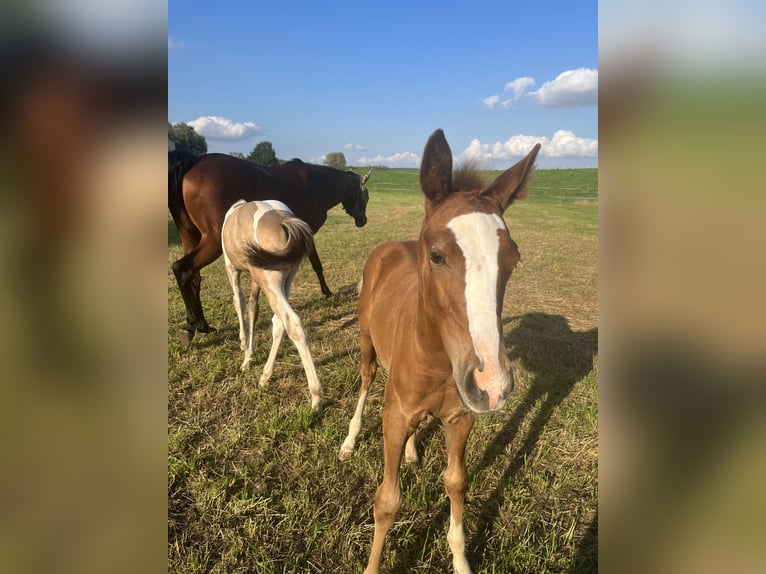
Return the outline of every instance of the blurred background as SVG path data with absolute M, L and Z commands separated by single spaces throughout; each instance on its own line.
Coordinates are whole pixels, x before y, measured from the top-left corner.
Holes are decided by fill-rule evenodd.
M 165 173 L 167 6 L 149 0 L 4 2 L 0 15 L 0 442 L 5 457 L 0 468 L 0 570 L 14 572 L 133 572 L 166 570 L 166 412 L 167 278 Z M 611 2 L 599 2 L 600 276 L 600 569 L 605 572 L 765 572 L 766 460 L 766 312 L 764 143 L 766 89 L 763 2 L 739 0 Z
M 166 5 L 144 0 L 101 2 L 86 0 L 11 0 L 0 7 L 0 381 L 0 448 L 4 454 L 0 472 L 0 572 L 141 572 L 166 568 L 166 248 L 165 133 L 167 89 Z
M 766 186 L 763 179 L 766 87 L 766 36 L 761 32 L 766 10 L 759 1 L 630 2 L 599 2 L 599 66 L 600 366 L 599 404 L 600 570 L 607 572 L 765 572 L 766 445 L 766 254 Z

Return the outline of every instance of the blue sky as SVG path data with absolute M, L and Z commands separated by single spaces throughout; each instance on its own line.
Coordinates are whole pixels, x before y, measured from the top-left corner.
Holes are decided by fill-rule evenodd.
M 172 0 L 168 1 L 168 121 L 189 123 L 207 138 L 209 152 L 250 152 L 259 141 L 271 141 L 278 157 L 321 163 L 326 153 L 343 151 L 349 165 L 383 165 L 417 168 L 426 139 L 437 128 L 443 129 L 456 159 L 473 157 L 494 168 L 509 167 L 539 141 L 544 145 L 537 162 L 540 167 L 597 167 L 598 6 L 596 1 L 542 2 L 483 1 L 377 2 L 336 0 L 317 2 L 287 0 L 210 2 Z

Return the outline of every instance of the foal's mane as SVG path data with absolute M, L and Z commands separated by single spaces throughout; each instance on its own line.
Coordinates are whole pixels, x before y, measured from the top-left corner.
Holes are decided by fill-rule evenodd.
M 453 173 L 453 180 L 452 187 L 455 192 L 469 192 L 481 190 L 486 186 L 486 181 L 485 170 L 482 169 L 478 160 L 473 159 L 464 162 L 457 166 Z

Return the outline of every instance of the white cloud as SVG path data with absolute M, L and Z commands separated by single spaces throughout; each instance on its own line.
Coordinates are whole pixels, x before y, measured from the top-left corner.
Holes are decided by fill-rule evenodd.
M 183 41 L 181 41 L 173 40 L 172 38 L 168 38 L 168 50 L 170 51 L 183 48 L 185 45 Z
M 497 105 L 501 105 L 502 107 L 507 109 L 511 104 L 511 99 L 500 101 L 500 95 L 494 95 L 484 99 L 483 104 L 486 108 L 490 109 L 494 109 Z
M 577 137 L 572 131 L 566 130 L 559 130 L 554 133 L 553 137 L 547 144 L 543 144 L 542 153 L 549 157 L 598 157 L 598 140 L 594 139 Z
M 380 165 L 390 167 L 400 167 L 404 168 L 419 167 L 420 163 L 420 156 L 411 152 L 401 152 L 388 156 L 378 155 L 374 157 L 363 157 L 354 161 L 354 164 L 360 166 L 371 166 Z
M 344 145 L 344 149 L 350 151 L 363 151 L 366 149 L 363 145 L 349 143 Z
M 506 84 L 505 91 L 513 91 L 513 99 L 518 100 L 523 97 L 527 89 L 536 83 L 534 78 L 528 77 L 520 77 Z
M 470 143 L 460 154 L 455 157 L 455 161 L 476 160 L 483 162 L 494 160 L 509 160 L 525 156 L 538 142 L 542 144 L 540 155 L 544 157 L 558 158 L 563 157 L 598 157 L 598 140 L 578 137 L 572 132 L 568 130 L 557 130 L 551 138 L 525 135 L 519 135 L 513 136 L 506 141 L 486 144 L 477 139 L 473 139 Z
M 529 92 L 529 96 L 533 98 L 539 105 L 547 107 L 568 107 L 597 105 L 598 95 L 598 69 L 579 68 L 563 72 L 555 79 L 545 83 L 537 91 Z
M 195 120 L 186 123 L 191 126 L 201 135 L 211 139 L 240 140 L 253 136 L 261 127 L 252 122 L 237 123 L 229 119 L 217 116 L 203 116 Z

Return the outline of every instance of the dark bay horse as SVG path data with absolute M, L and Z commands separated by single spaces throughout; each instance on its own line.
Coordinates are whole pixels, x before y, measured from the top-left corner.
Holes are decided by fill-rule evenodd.
M 284 203 L 316 233 L 326 221 L 328 210 L 340 203 L 358 227 L 365 226 L 368 191 L 365 184 L 370 172 L 363 178 L 352 172 L 305 163 L 296 159 L 276 167 L 263 167 L 246 160 L 223 154 L 209 154 L 198 156 L 172 150 L 168 155 L 168 205 L 182 242 L 184 256 L 174 262 L 173 269 L 186 309 L 186 325 L 177 333 L 182 344 L 189 344 L 196 331 L 209 332 L 213 330 L 205 320 L 200 298 L 201 269 L 216 260 L 221 254 L 221 231 L 226 211 L 238 200 L 278 200 Z M 328 297 L 331 293 L 325 281 L 320 258 L 314 250 L 309 259 L 318 277 L 322 291 Z
M 418 241 L 386 242 L 375 248 L 365 264 L 358 307 L 358 317 L 361 334 L 361 395 L 338 457 L 349 458 L 353 451 L 368 390 L 376 374 L 378 358 L 388 373 L 383 409 L 384 475 L 375 497 L 374 510 L 375 527 L 372 548 L 365 574 L 377 574 L 385 537 L 400 508 L 399 466 L 406 448 L 408 460 L 417 458 L 412 440 L 417 427 L 428 414 L 440 418 L 444 428 L 448 460 L 444 481 L 450 504 L 450 522 L 447 537 L 456 574 L 471 574 L 465 554 L 465 538 L 462 519 L 467 480 L 464 455 L 475 414 L 500 409 L 513 389 L 514 378 L 502 337 L 501 314 L 506 285 L 520 256 L 503 219 L 503 213 L 514 200 L 524 197 L 540 143 L 530 153 L 487 186 L 474 170 L 457 170 L 453 180 L 451 151 L 441 130 L 435 131 L 426 144 L 420 169 L 420 184 L 425 197 L 425 214 Z
M 233 299 L 238 318 L 241 347 L 246 353 L 240 370 L 249 370 L 254 350 L 254 329 L 258 314 L 258 296 L 263 289 L 272 310 L 272 346 L 259 383 L 261 387 L 266 386 L 273 372 L 278 350 L 285 332 L 297 348 L 307 377 L 313 410 L 318 411 L 321 404 L 322 390 L 310 351 L 306 334 L 301 321 L 288 301 L 292 282 L 303 259 L 315 250 L 312 231 L 306 223 L 296 217 L 284 203 L 274 200 L 246 202 L 240 199 L 226 213 L 222 233 L 222 246 L 226 270 L 233 292 Z M 247 270 L 251 277 L 250 296 L 246 304 L 240 285 L 240 273 Z

